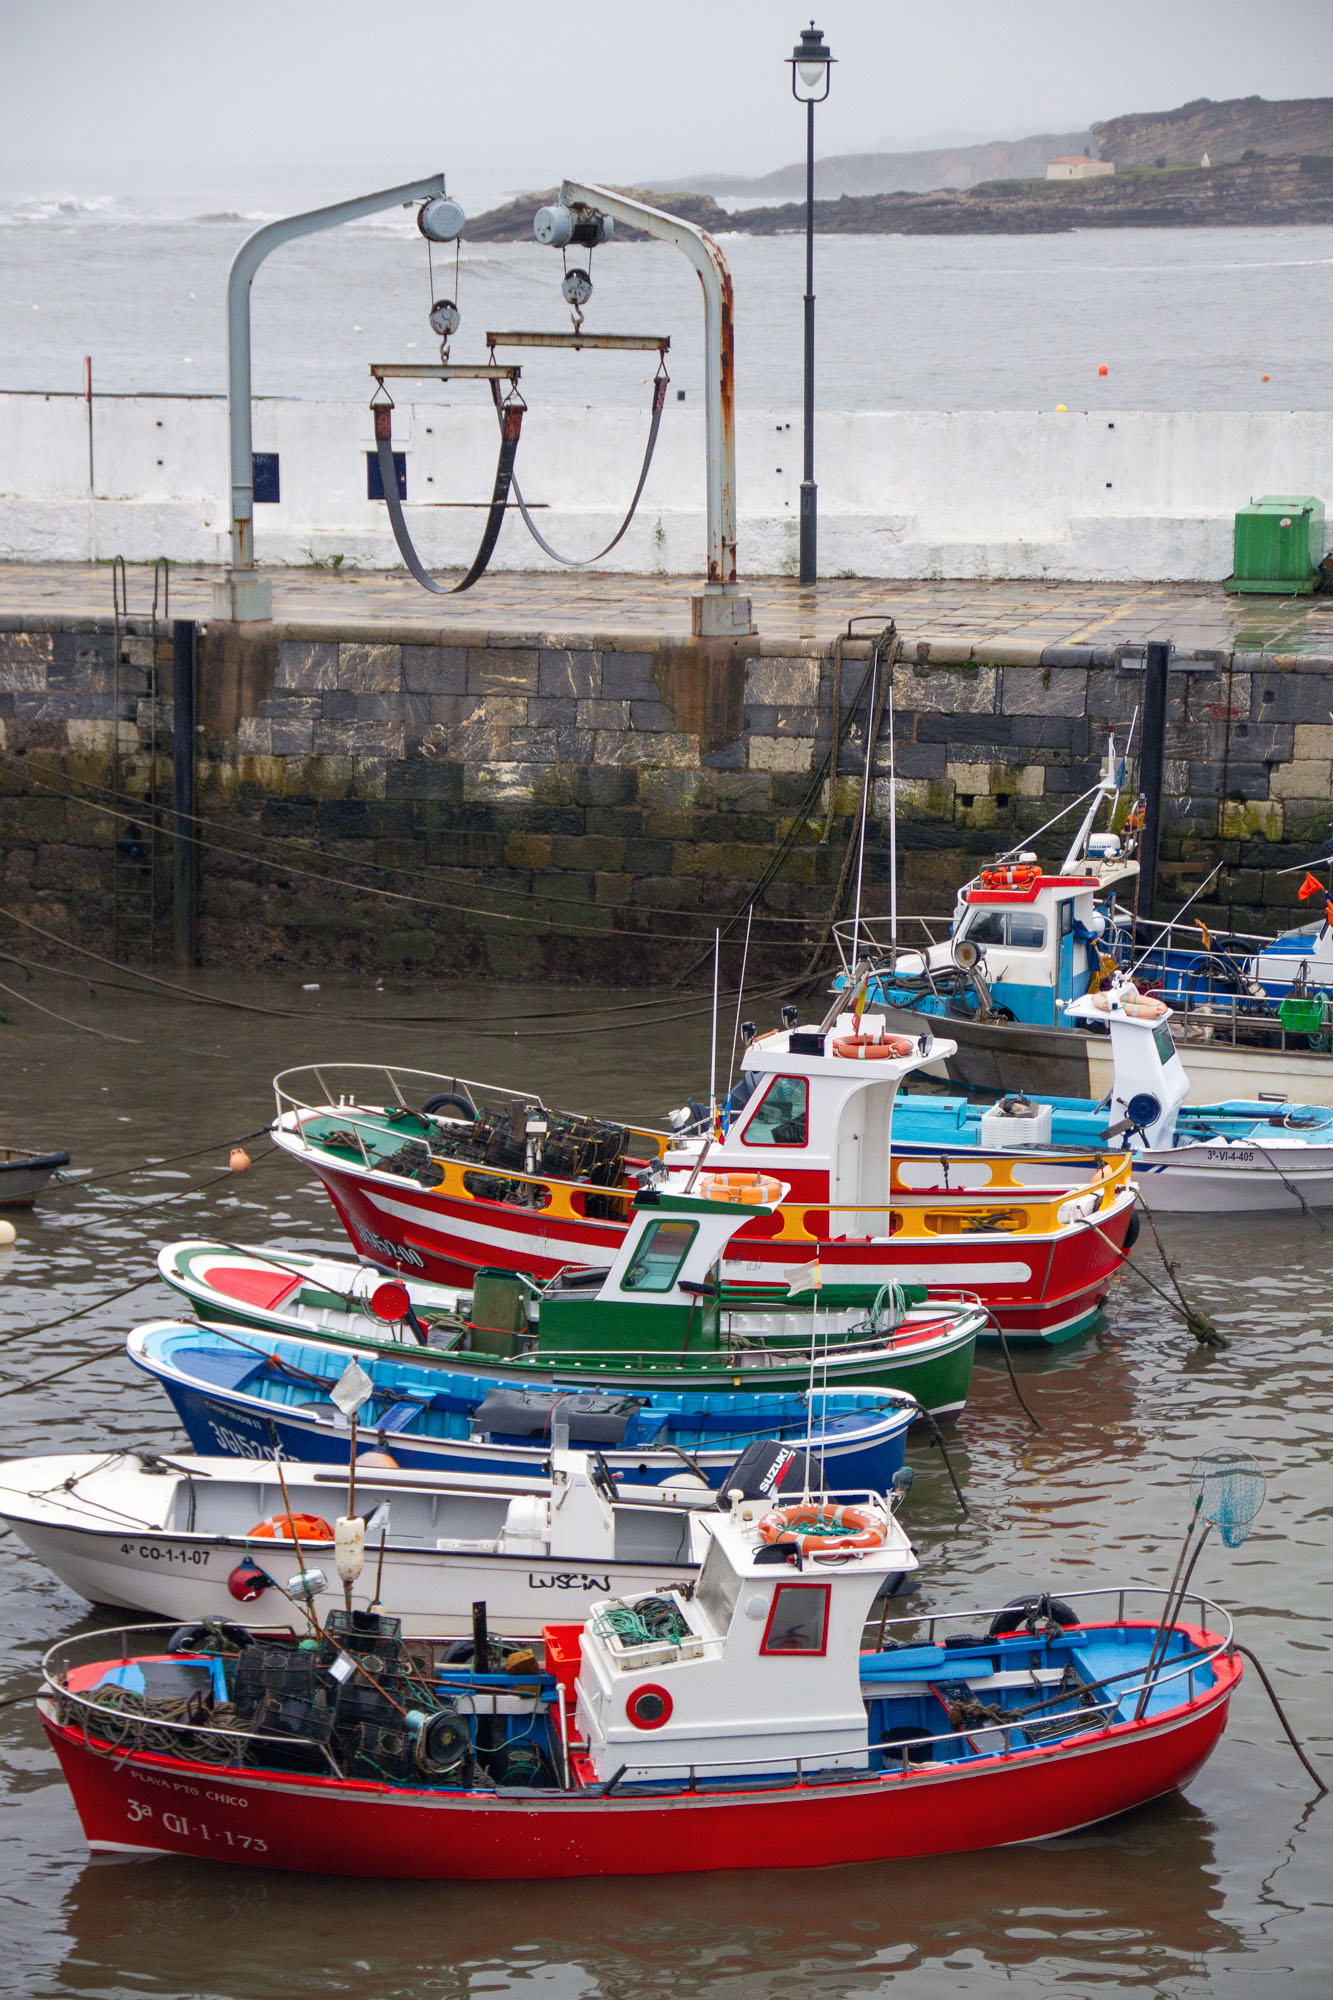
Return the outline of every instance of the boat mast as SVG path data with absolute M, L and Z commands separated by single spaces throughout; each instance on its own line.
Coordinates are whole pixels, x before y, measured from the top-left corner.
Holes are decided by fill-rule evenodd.
M 1101 776 L 1086 814 L 1077 831 L 1060 869 L 1061 874 L 1071 874 L 1083 859 L 1088 838 L 1104 799 L 1116 796 L 1118 789 L 1115 772 L 1114 731 L 1109 729 Z

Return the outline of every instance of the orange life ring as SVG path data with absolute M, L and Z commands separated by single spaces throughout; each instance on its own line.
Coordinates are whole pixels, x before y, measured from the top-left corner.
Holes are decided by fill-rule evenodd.
M 881 1547 L 886 1539 L 885 1528 L 872 1514 L 863 1508 L 808 1502 L 778 1507 L 762 1518 L 757 1526 L 760 1537 L 767 1544 L 790 1541 L 798 1545 L 803 1556 L 815 1556 Z M 804 1527 L 822 1526 L 838 1529 L 836 1534 L 817 1533 L 801 1536 L 797 1531 Z
M 300 1513 L 292 1514 L 278 1513 L 257 1524 L 248 1531 L 245 1539 L 288 1539 L 304 1542 L 334 1542 L 334 1531 L 330 1524 L 321 1517 Z
M 776 1178 L 753 1171 L 705 1173 L 700 1177 L 699 1192 L 707 1199 L 746 1205 L 777 1203 L 781 1198 L 782 1184 Z
M 834 1039 L 832 1046 L 833 1054 L 839 1057 L 858 1060 L 901 1059 L 913 1053 L 915 1044 L 911 1037 L 881 1033 L 875 1037 L 858 1033 Z
M 982 872 L 981 881 L 984 888 L 995 890 L 1028 890 L 1040 880 L 1041 868 L 1033 864 L 1017 864 L 1012 866 L 990 868 Z

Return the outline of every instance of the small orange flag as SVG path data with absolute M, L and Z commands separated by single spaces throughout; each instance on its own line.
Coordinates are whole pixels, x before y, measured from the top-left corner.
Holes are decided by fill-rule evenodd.
M 1325 885 L 1308 870 L 1298 891 L 1298 900 L 1304 900 L 1317 894 L 1327 895 Z

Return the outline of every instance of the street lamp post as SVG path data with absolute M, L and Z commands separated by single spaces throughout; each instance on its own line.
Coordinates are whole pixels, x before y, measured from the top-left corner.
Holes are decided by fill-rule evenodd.
M 809 585 L 817 580 L 817 490 L 814 477 L 814 322 L 813 263 L 814 152 L 814 106 L 828 98 L 833 59 L 820 31 L 812 22 L 789 57 L 793 96 L 807 107 L 806 237 L 806 281 L 804 303 L 804 441 L 803 474 L 800 490 L 799 582 Z

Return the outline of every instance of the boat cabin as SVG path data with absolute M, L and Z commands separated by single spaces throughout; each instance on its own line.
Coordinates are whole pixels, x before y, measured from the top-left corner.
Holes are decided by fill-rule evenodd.
M 793 1200 L 831 1205 L 827 1235 L 860 1235 L 887 1241 L 890 1233 L 891 1135 L 894 1102 L 902 1079 L 955 1053 L 954 1042 L 925 1033 L 917 1037 L 889 1036 L 884 1015 L 867 1011 L 858 1022 L 849 1012 L 820 1027 L 786 1027 L 750 1040 L 743 1058 L 741 1083 L 728 1100 L 729 1123 L 722 1141 L 682 1137 L 663 1159 L 668 1174 L 694 1170 L 703 1158 L 701 1181 L 775 1177 L 790 1185 Z
M 705 1550 L 696 1585 L 594 1605 L 582 1633 L 575 1720 L 593 1776 L 603 1782 L 620 1772 L 631 1782 L 688 1775 L 777 1775 L 801 1769 L 868 1769 L 870 1759 L 869 1727 L 859 1671 L 863 1630 L 877 1596 L 899 1594 L 918 1566 L 906 1536 L 882 1500 L 839 1509 L 820 1497 L 773 1512 L 769 1501 L 738 1501 L 727 1514 L 695 1516 L 694 1529 Z M 841 1518 L 858 1547 L 838 1535 L 801 1534 L 801 1524 L 819 1515 Z M 822 1538 L 828 1555 L 811 1552 Z

